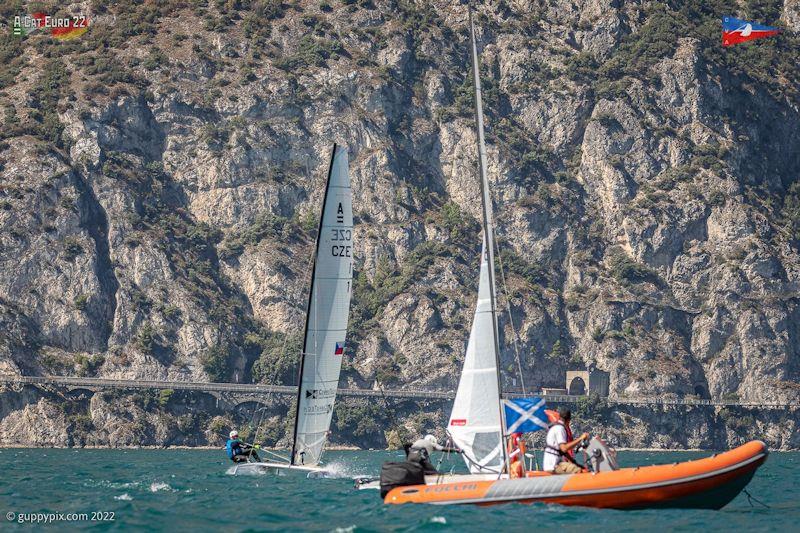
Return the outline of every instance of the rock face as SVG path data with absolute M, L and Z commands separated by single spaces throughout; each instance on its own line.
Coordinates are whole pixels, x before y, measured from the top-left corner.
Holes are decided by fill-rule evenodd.
M 6 117 L 0 145 L 0 372 L 202 381 L 292 382 L 303 322 L 310 259 L 332 141 L 349 146 L 356 221 L 356 278 L 343 381 L 360 386 L 455 389 L 477 291 L 480 210 L 466 24 L 466 3 L 438 1 L 294 2 L 260 1 L 187 6 L 179 2 L 125 4 L 88 14 L 94 25 L 81 39 L 59 42 L 42 33 L 4 39 L 0 100 Z M 527 388 L 562 386 L 567 368 L 595 367 L 611 373 L 611 397 L 683 396 L 774 403 L 800 402 L 800 185 L 796 184 L 800 158 L 800 77 L 795 64 L 800 42 L 792 35 L 721 50 L 717 14 L 694 2 L 673 11 L 659 3 L 589 2 L 502 2 L 480 7 L 476 16 L 482 55 L 490 171 L 504 281 L 500 303 L 505 387 L 517 387 L 515 337 Z M 59 402 L 30 391 L 4 408 L 1 429 L 40 444 L 169 442 L 169 428 L 137 431 L 132 421 L 156 416 L 148 407 L 91 400 L 89 441 L 73 438 L 75 425 L 52 409 Z M 797 26 L 798 2 L 788 0 L 737 14 Z M 699 409 L 691 420 L 717 428 L 729 422 Z M 766 433 L 781 419 L 764 411 L 752 415 Z M 651 428 L 642 411 L 615 422 Z M 19 430 L 33 421 L 50 426 L 45 435 Z M 672 445 L 702 446 L 712 441 L 674 437 Z M 208 427 L 191 426 L 192 442 L 201 442 Z M 714 446 L 732 441 L 722 429 L 714 429 Z

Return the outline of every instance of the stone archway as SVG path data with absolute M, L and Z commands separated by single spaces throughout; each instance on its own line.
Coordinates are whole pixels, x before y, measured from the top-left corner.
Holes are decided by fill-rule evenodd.
M 586 395 L 586 383 L 582 377 L 576 377 L 569 383 L 568 393 L 571 395 L 582 396 Z

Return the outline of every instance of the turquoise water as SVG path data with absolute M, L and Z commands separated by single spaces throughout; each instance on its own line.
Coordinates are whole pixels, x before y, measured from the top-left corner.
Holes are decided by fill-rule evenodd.
M 328 531 L 487 531 L 522 531 L 537 528 L 559 528 L 566 531 L 693 530 L 798 530 L 800 523 L 800 453 L 772 453 L 748 487 L 749 492 L 772 508 L 751 507 L 743 494 L 721 511 L 617 511 L 569 508 L 553 505 L 512 505 L 485 507 L 382 506 L 377 491 L 354 491 L 351 479 L 306 479 L 299 475 L 232 476 L 225 473 L 230 466 L 222 451 L 192 450 L 28 450 L 0 449 L 0 530 L 28 530 L 33 526 L 6 521 L 7 513 L 113 513 L 113 521 L 54 522 L 46 528 L 52 530 L 87 528 L 95 530 L 183 530 L 270 531 L 293 530 Z M 397 457 L 394 452 L 328 452 L 326 460 L 345 476 L 376 473 L 382 461 Z M 672 462 L 708 455 L 694 452 L 619 452 L 622 465 Z M 111 518 L 108 514 L 94 518 Z

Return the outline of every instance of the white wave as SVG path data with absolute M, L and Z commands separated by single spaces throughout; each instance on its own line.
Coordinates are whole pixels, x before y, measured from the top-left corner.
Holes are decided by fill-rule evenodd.
M 124 494 L 117 496 L 114 497 L 115 500 L 127 501 L 131 501 L 133 499 L 128 493 L 124 493 Z
M 334 462 L 329 464 L 323 465 L 326 475 L 323 477 L 337 479 L 352 479 L 368 475 L 362 469 L 354 468 L 354 466 L 338 462 Z
M 150 486 L 150 492 L 169 491 L 173 491 L 172 487 L 168 484 L 163 482 L 153 482 Z
M 435 516 L 430 519 L 430 523 L 441 524 L 447 524 L 447 521 L 445 517 L 441 516 Z

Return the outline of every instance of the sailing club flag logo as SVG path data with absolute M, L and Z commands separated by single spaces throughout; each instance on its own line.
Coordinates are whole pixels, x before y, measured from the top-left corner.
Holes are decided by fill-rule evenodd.
M 336 342 L 335 345 L 335 350 L 334 355 L 339 355 L 339 356 L 343 355 L 345 346 L 345 342 Z
M 531 398 L 522 398 L 503 401 L 504 412 L 506 425 L 506 434 L 534 432 L 543 429 L 548 429 L 549 426 L 546 411 L 545 400 L 535 397 Z
M 722 19 L 723 28 L 722 45 L 725 47 L 753 40 L 766 38 L 772 36 L 777 35 L 781 30 L 775 27 L 766 26 L 754 22 L 750 22 L 727 16 Z

